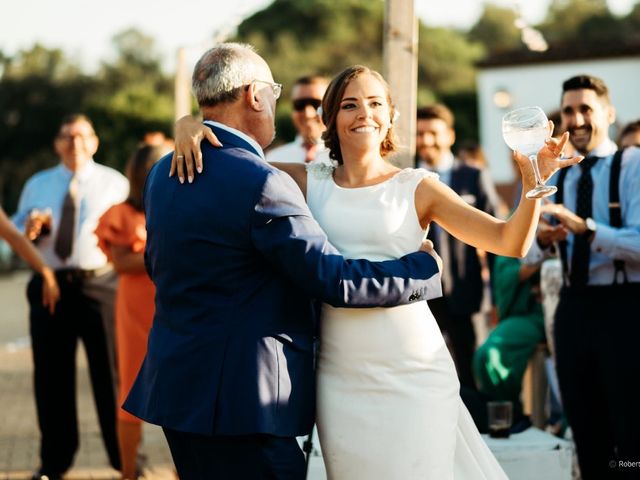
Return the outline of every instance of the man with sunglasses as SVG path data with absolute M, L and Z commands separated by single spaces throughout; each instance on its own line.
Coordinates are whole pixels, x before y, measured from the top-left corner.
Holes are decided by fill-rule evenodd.
M 328 161 L 328 153 L 321 138 L 325 128 L 318 111 L 329 81 L 324 77 L 317 75 L 308 75 L 295 80 L 292 90 L 292 110 L 291 117 L 298 134 L 294 141 L 268 151 L 266 157 L 269 162 L 308 163 L 317 159 L 324 158 Z

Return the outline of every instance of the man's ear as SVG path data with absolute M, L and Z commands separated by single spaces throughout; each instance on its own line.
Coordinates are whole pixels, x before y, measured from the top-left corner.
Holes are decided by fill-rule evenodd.
M 260 97 L 258 91 L 256 83 L 250 83 L 247 87 L 245 93 L 245 102 L 248 107 L 257 112 L 264 110 L 264 103 Z
M 53 141 L 53 148 L 56 154 L 60 157 L 62 152 L 61 145 L 61 140 L 56 136 Z
M 454 129 L 450 127 L 449 132 L 449 136 L 450 146 L 451 146 L 455 143 L 456 139 L 456 134 Z
M 611 125 L 615 123 L 616 119 L 616 111 L 614 106 L 612 105 L 608 105 L 607 117 L 608 119 L 609 125 Z

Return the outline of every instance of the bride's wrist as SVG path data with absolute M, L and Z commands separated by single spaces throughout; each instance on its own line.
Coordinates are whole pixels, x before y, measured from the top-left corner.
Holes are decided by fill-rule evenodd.
M 534 173 L 532 169 L 528 169 L 530 170 L 525 172 L 521 171 L 521 183 L 523 188 L 523 192 L 528 191 L 536 186 L 536 182 Z

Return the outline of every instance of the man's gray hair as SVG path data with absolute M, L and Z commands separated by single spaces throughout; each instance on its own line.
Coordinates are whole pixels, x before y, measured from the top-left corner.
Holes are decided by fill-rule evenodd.
M 258 65 L 254 55 L 255 49 L 252 45 L 237 43 L 221 43 L 204 53 L 195 66 L 192 78 L 192 90 L 200 106 L 213 106 L 217 104 L 235 101 L 238 97 L 243 86 L 258 78 L 259 72 L 264 70 L 262 65 Z

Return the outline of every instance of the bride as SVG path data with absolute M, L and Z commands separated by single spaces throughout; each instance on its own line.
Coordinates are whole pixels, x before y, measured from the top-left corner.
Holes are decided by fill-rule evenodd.
M 459 385 L 453 361 L 426 301 L 398 307 L 358 309 L 323 306 L 317 386 L 317 422 L 328 479 L 340 480 L 439 479 L 500 479 L 507 478 L 482 439 L 459 396 Z M 392 121 L 395 111 L 387 84 L 380 74 L 362 65 L 346 68 L 331 81 L 322 103 L 322 116 L 327 129 L 323 136 L 336 167 L 323 164 L 274 164 L 291 175 L 304 193 L 311 211 L 332 243 L 346 258 L 393 259 L 418 249 L 432 220 L 463 242 L 499 255 L 524 256 L 533 238 L 539 213 L 539 202 L 522 197 L 516 212 L 504 222 L 470 206 L 433 174 L 413 169 L 400 169 L 384 159 L 395 150 Z M 196 140 L 206 137 L 215 142 L 211 131 L 189 117 L 178 122 L 175 158 L 199 153 Z M 544 179 L 560 168 L 578 162 L 579 158 L 564 160 L 558 158 L 568 138 L 566 134 L 559 141 L 549 140 L 539 153 L 540 170 Z M 522 174 L 524 193 L 536 185 L 530 161 L 519 153 L 513 153 Z

